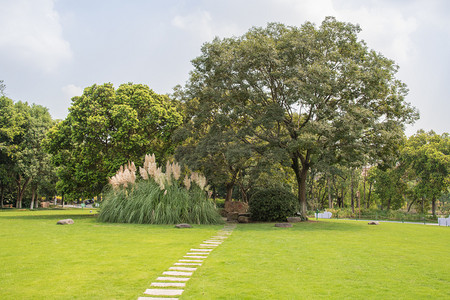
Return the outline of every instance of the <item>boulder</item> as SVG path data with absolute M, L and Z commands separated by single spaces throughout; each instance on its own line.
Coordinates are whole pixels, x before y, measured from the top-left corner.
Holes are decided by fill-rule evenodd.
M 175 225 L 176 228 L 192 228 L 192 226 L 190 224 L 183 223 Z
M 64 219 L 60 220 L 55 224 L 60 225 L 67 225 L 74 224 L 74 221 L 71 219 Z
M 228 221 L 231 222 L 229 221 L 233 222 L 238 220 L 239 214 L 238 212 L 229 212 L 227 215 L 227 221 Z
M 377 221 L 372 221 L 368 222 L 368 225 L 379 225 L 379 222 Z
M 250 223 L 250 217 L 246 216 L 239 215 L 237 221 L 240 223 Z
M 247 212 L 249 207 L 248 204 L 248 203 L 237 201 L 226 201 L 225 204 L 224 209 L 228 212 L 246 213 Z
M 284 227 L 289 228 L 287 227 L 292 227 L 294 226 L 290 223 L 277 223 L 276 222 L 275 227 Z
M 297 223 L 302 221 L 303 220 L 299 217 L 287 217 L 287 221 L 290 223 Z

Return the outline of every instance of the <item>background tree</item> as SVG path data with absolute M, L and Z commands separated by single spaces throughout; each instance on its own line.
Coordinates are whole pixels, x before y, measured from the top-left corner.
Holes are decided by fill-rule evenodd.
M 306 181 L 308 172 L 317 157 L 326 158 L 330 163 L 339 162 L 344 156 L 348 159 L 358 160 L 362 154 L 376 155 L 379 150 L 383 151 L 401 130 L 404 123 L 412 122 L 418 114 L 403 100 L 407 93 L 406 86 L 394 77 L 398 68 L 393 61 L 368 48 L 357 36 L 360 30 L 358 26 L 337 21 L 333 18 L 326 18 L 319 28 L 308 22 L 300 27 L 287 27 L 281 24 L 270 24 L 265 28 L 253 28 L 241 37 L 220 39 L 204 44 L 201 55 L 193 60 L 194 69 L 187 87 L 192 98 L 197 98 L 201 106 L 214 112 L 216 118 L 225 119 L 231 124 L 241 124 L 235 138 L 284 161 L 289 160 L 298 185 L 298 195 L 302 216 L 306 219 Z
M 167 96 L 155 94 L 147 85 L 129 83 L 121 85 L 116 91 L 111 83 L 100 85 L 94 85 L 85 89 L 81 96 L 72 98 L 72 102 L 67 118 L 58 124 L 50 131 L 47 142 L 48 151 L 54 155 L 54 162 L 59 168 L 58 174 L 60 179 L 58 187 L 62 193 L 76 197 L 92 197 L 100 194 L 109 177 L 113 175 L 120 166 L 128 161 L 141 161 L 146 153 L 155 153 L 157 157 L 163 161 L 174 151 L 174 145 L 171 141 L 172 132 L 182 123 L 182 116 L 176 109 Z
M 416 134 L 410 137 L 402 151 L 402 157 L 403 163 L 409 167 L 410 175 L 410 179 L 415 182 L 413 189 L 417 198 L 423 198 L 422 202 L 426 199 L 431 202 L 433 216 L 436 216 L 436 200 L 440 198 L 443 194 L 448 193 L 448 188 L 450 185 L 450 138 L 447 132 L 439 135 L 432 131 L 426 132 L 420 129 Z

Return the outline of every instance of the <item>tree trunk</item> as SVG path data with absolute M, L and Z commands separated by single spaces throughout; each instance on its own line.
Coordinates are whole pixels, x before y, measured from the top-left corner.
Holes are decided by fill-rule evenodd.
M 4 208 L 4 187 L 5 186 L 1 185 L 1 190 L 0 194 L 1 202 L 1 208 Z
M 390 208 L 391 202 L 391 197 L 389 197 L 387 205 L 387 209 L 389 212 Z
M 328 202 L 329 208 L 333 208 L 333 205 L 331 193 L 331 185 L 330 180 L 328 175 L 327 179 L 328 191 Z
M 32 185 L 31 190 L 32 188 L 32 197 L 30 205 L 30 210 L 33 210 L 34 206 L 35 199 L 36 195 L 36 187 Z
M 407 212 L 410 212 L 410 210 L 413 204 L 416 200 L 417 199 L 413 199 L 409 204 L 407 210 Z
M 307 211 L 306 188 L 306 182 L 307 176 L 309 169 L 309 164 L 307 164 L 305 159 L 300 168 L 299 156 L 293 156 L 292 159 L 292 164 L 291 166 L 296 176 L 297 183 L 298 187 L 298 198 L 300 209 L 301 217 L 303 220 L 307 220 Z
M 432 213 L 433 217 L 436 217 L 436 200 L 434 197 L 432 200 Z
M 370 206 L 370 202 L 372 187 L 372 183 L 370 183 L 369 186 L 369 192 L 367 202 L 367 207 L 369 210 Z
M 354 215 L 355 210 L 354 199 L 354 170 L 352 170 L 351 175 L 351 206 L 352 212 Z
M 366 204 L 366 176 L 364 176 L 363 185 L 363 206 L 365 202 Z
M 232 195 L 233 191 L 234 183 L 227 183 L 226 186 L 226 192 L 227 190 L 226 195 L 225 202 L 232 201 Z
M 26 179 L 22 187 L 21 183 L 22 181 L 22 176 L 19 175 L 19 179 L 16 179 L 17 187 L 17 195 L 16 208 L 22 208 L 22 202 L 25 189 L 28 183 L 30 182 L 31 178 Z

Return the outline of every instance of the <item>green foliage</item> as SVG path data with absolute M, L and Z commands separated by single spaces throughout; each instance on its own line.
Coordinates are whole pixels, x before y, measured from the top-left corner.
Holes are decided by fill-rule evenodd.
M 173 152 L 174 145 L 171 140 L 172 133 L 182 122 L 182 116 L 176 109 L 167 96 L 157 94 L 146 85 L 138 84 L 122 84 L 116 91 L 110 83 L 101 85 L 94 85 L 85 89 L 81 96 L 72 98 L 72 105 L 69 109 L 69 113 L 66 119 L 55 126 L 48 135 L 47 144 L 48 151 L 54 155 L 54 162 L 59 168 L 59 188 L 62 193 L 76 197 L 92 197 L 99 194 L 107 183 L 108 177 L 112 176 L 119 166 L 128 161 L 134 161 L 141 160 L 147 152 L 156 153 L 160 159 L 164 159 Z
M 256 221 L 286 221 L 286 217 L 293 216 L 298 210 L 297 200 L 296 196 L 289 191 L 283 188 L 269 188 L 257 191 L 252 196 L 249 203 L 249 210 L 252 215 L 252 219 Z

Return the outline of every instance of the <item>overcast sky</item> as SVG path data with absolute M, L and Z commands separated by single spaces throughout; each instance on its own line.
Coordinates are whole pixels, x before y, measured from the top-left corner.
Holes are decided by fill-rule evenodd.
M 156 92 L 161 94 L 170 93 L 175 85 L 185 83 L 192 68 L 190 61 L 200 54 L 201 45 L 217 36 L 222 38 L 241 35 L 253 26 L 264 26 L 269 22 L 280 22 L 287 25 L 300 26 L 308 20 L 320 25 L 325 16 L 335 16 L 338 20 L 359 24 L 362 29 L 360 37 L 373 49 L 396 61 L 400 69 L 397 77 L 407 84 L 410 91 L 407 100 L 420 110 L 421 118 L 415 125 L 407 127 L 407 136 L 415 133 L 418 129 L 433 130 L 439 133 L 450 132 L 450 1 L 444 0 L 252 0 L 181 1 L 121 0 L 0 0 L 0 80 L 4 80 L 7 96 L 16 101 L 20 100 L 47 106 L 54 118 L 65 119 L 73 96 L 80 95 L 85 87 L 111 82 L 117 87 L 124 82 L 145 83 Z

